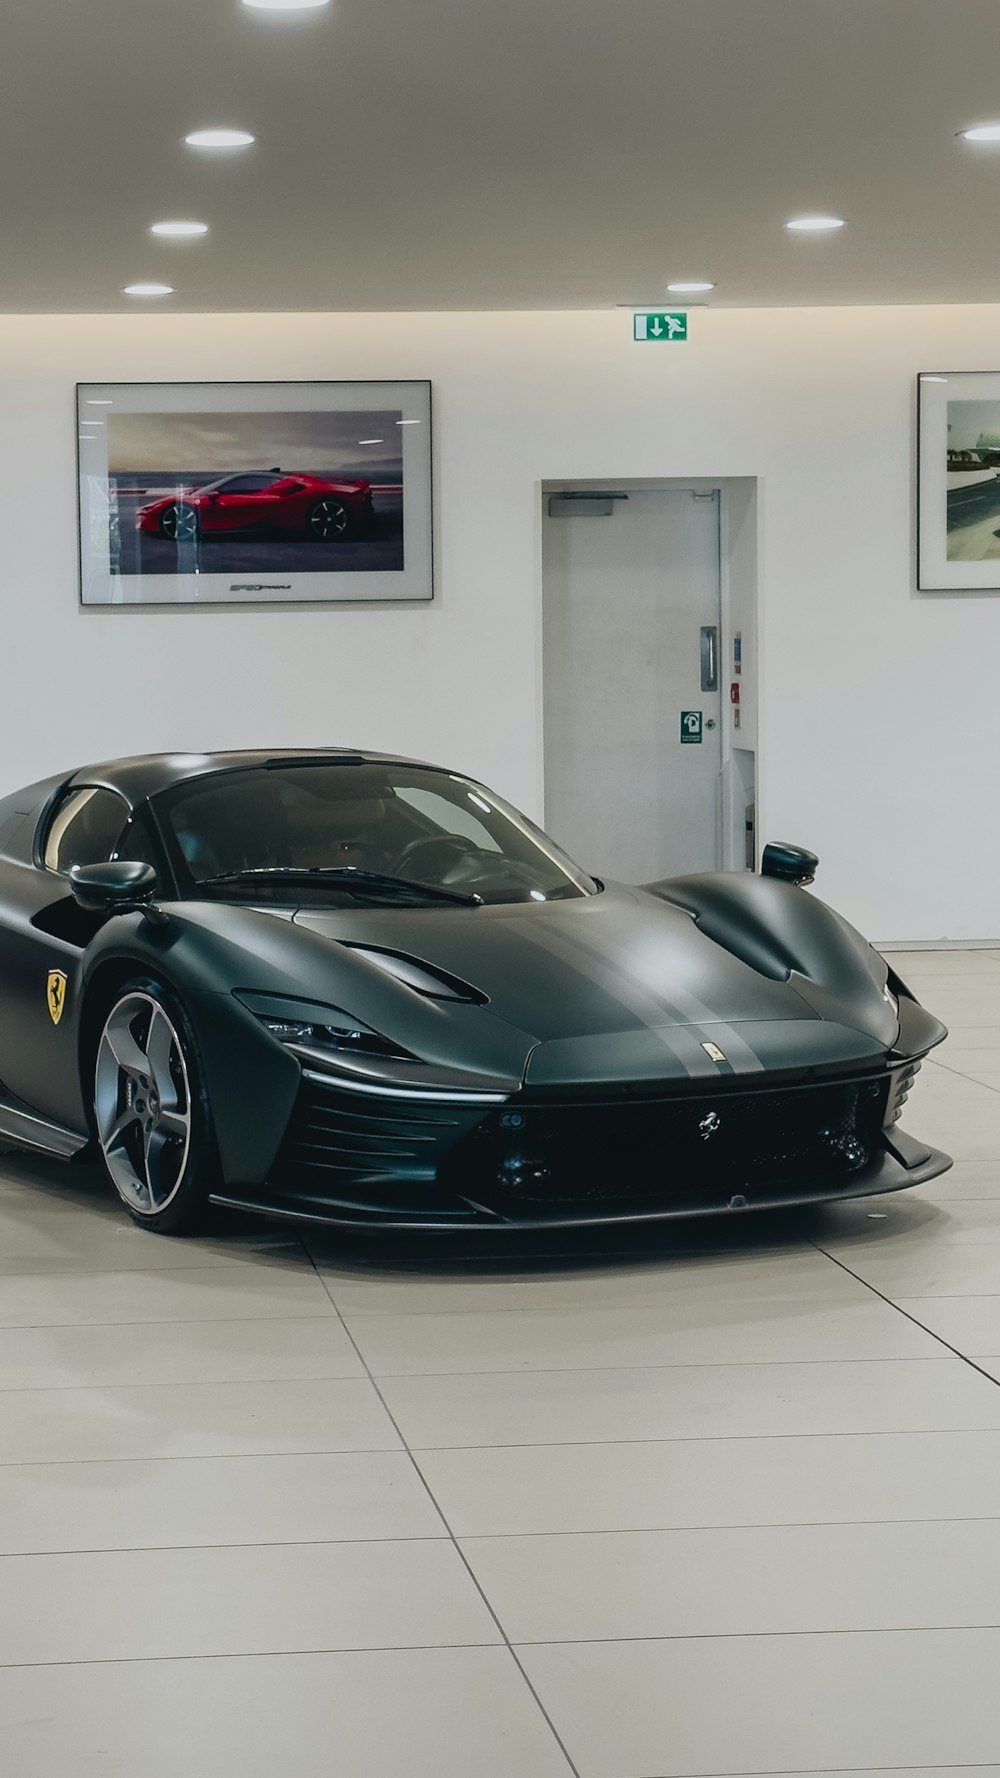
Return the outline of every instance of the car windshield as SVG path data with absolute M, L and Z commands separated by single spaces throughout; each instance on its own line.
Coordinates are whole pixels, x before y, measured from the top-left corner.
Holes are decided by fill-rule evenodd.
M 452 773 L 402 764 L 335 761 L 283 763 L 219 773 L 172 788 L 153 804 L 170 843 L 183 892 L 218 898 L 291 903 L 420 900 L 417 886 L 449 892 L 448 901 L 496 903 L 566 899 L 594 893 L 597 887 L 530 821 L 478 784 Z M 427 896 L 427 905 L 442 905 L 443 895 Z

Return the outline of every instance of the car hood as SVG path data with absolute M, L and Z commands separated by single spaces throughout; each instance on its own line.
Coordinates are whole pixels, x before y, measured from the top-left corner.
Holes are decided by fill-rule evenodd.
M 886 966 L 843 922 L 853 944 L 845 953 L 839 993 L 793 968 L 775 980 L 700 929 L 692 913 L 641 890 L 612 885 L 601 894 L 569 901 L 465 908 L 297 910 L 293 923 L 337 944 L 399 955 L 469 985 L 488 1002 L 486 1008 L 462 1007 L 467 1036 L 481 1022 L 501 1021 L 527 1039 L 526 1079 L 538 1081 L 718 1074 L 706 1044 L 722 1051 L 726 1067 L 741 1073 L 860 1059 L 892 1044 L 897 1023 L 882 995 Z

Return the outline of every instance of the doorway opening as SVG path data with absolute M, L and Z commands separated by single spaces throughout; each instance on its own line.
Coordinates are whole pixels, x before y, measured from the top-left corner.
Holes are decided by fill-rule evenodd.
M 755 868 L 759 777 L 757 715 L 758 674 L 756 484 L 750 477 L 717 481 L 553 482 L 542 485 L 542 674 L 545 824 L 548 831 L 587 871 L 637 884 L 712 869 Z

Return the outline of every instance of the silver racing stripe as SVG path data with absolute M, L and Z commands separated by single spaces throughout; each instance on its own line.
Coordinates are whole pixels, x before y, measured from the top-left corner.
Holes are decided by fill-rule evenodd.
M 544 931 L 541 925 L 529 936 L 599 986 L 648 1027 L 679 1057 L 690 1076 L 715 1077 L 728 1072 L 751 1073 L 764 1071 L 764 1065 L 753 1047 L 733 1025 L 723 1020 L 699 998 L 684 991 L 670 998 L 628 983 L 615 956 L 614 940 L 603 946 L 590 933 L 586 938 L 576 937 L 572 944 L 553 931 Z M 700 1044 L 705 1036 L 717 1041 L 728 1057 L 728 1069 L 711 1062 Z M 665 1015 L 683 1022 L 668 1030 L 661 1025 Z M 587 952 L 590 967 L 582 967 L 579 952 Z M 681 1050 L 676 1041 L 683 1035 L 689 1040 Z
M 638 984 L 631 986 L 621 973 L 595 946 L 576 940 L 571 943 L 552 931 L 543 931 L 543 923 L 529 932 L 524 921 L 517 934 L 556 956 L 581 976 L 599 987 L 640 1022 L 680 1063 L 690 1078 L 717 1079 L 722 1069 L 710 1060 L 701 1046 L 702 1030 L 692 1021 L 671 1026 L 664 1026 L 664 1018 L 683 1016 L 680 1008 L 643 990 Z M 725 1034 L 723 1040 L 728 1053 L 737 1052 L 747 1057 L 742 1072 L 762 1070 L 763 1066 L 750 1046 L 737 1036 L 732 1027 L 717 1020 L 705 1008 L 704 1021 Z M 581 960 L 580 951 L 588 952 L 587 961 Z

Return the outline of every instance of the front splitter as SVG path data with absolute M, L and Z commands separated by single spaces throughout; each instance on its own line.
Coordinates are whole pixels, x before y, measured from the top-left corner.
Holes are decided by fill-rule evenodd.
M 923 1184 L 948 1170 L 953 1162 L 947 1154 L 915 1143 L 900 1132 L 893 1137 L 901 1153 L 915 1157 L 909 1166 L 889 1149 L 862 1171 L 836 1184 L 810 1182 L 776 1191 L 758 1187 L 752 1194 L 738 1194 L 726 1201 L 705 1202 L 693 1199 L 656 1205 L 614 1200 L 553 1208 L 535 1207 L 530 1215 L 503 1212 L 469 1199 L 465 1209 L 414 1212 L 320 1201 L 314 1205 L 278 1196 L 268 1198 L 232 1190 L 210 1194 L 213 1205 L 293 1222 L 356 1230 L 399 1232 L 443 1232 L 475 1229 L 535 1231 L 651 1224 L 702 1217 L 735 1217 L 758 1211 L 773 1211 L 879 1195 Z

